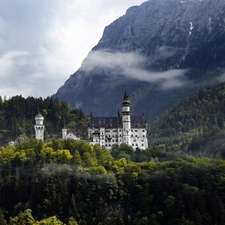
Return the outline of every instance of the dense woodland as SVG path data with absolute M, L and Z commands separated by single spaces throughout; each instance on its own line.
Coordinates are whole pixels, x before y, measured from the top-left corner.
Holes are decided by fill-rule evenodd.
M 202 89 L 199 93 L 185 99 L 164 118 L 149 126 L 149 140 L 150 147 L 144 151 L 138 149 L 134 150 L 125 144 L 119 145 L 114 145 L 111 151 L 97 145 L 93 146 L 84 141 L 60 140 L 62 126 L 76 132 L 83 138 L 86 134 L 88 121 L 81 109 L 70 109 L 68 104 L 52 98 L 45 99 L 28 97 L 15 96 L 8 100 L 0 100 L 0 170 L 0 225 L 42 225 L 46 224 L 53 225 L 168 225 L 225 225 L 225 137 L 225 83 Z M 39 111 L 45 116 L 46 136 L 45 143 L 34 139 L 34 118 Z M 17 146 L 7 146 L 8 140 L 17 140 Z
M 84 114 L 81 109 L 70 109 L 70 108 L 67 102 L 59 102 L 57 98 L 53 98 L 49 97 L 45 99 L 29 97 L 25 99 L 21 96 L 15 96 L 7 100 L 0 97 L 0 145 L 8 144 L 7 143 L 12 140 L 20 143 L 30 138 L 34 138 L 34 132 L 35 116 L 40 112 L 44 116 L 45 132 L 45 137 L 46 141 L 61 137 L 61 131 L 64 127 L 68 128 L 71 132 L 75 132 L 82 137 L 86 137 L 87 127 L 87 120 Z
M 212 86 L 203 89 L 196 94 L 186 98 L 165 117 L 150 126 L 149 137 L 150 144 L 160 149 L 172 152 L 183 151 L 189 154 L 221 158 L 225 159 L 225 83 Z
M 166 152 L 155 149 L 148 149 L 144 151 L 133 151 L 131 147 L 124 144 L 120 146 L 115 145 L 110 153 L 106 148 L 97 145 L 93 147 L 84 141 L 62 140 L 57 140 L 47 143 L 36 140 L 31 140 L 18 146 L 0 147 L 0 224 L 4 225 L 43 224 L 94 225 L 186 225 L 202 224 L 207 225 L 220 225 L 225 224 L 225 161 L 216 159 L 191 157 L 184 154 Z

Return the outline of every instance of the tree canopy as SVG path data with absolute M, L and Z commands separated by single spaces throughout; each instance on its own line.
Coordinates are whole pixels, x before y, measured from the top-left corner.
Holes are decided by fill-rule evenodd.
M 66 127 L 82 137 L 86 137 L 87 129 L 87 119 L 81 109 L 70 109 L 70 108 L 67 102 L 61 102 L 56 98 L 47 97 L 46 99 L 39 98 L 27 97 L 26 99 L 21 96 L 15 96 L 7 100 L 3 101 L 0 97 L 0 145 L 3 145 L 7 143 L 12 140 L 15 140 L 20 143 L 24 141 L 34 137 L 34 132 L 35 116 L 40 112 L 44 117 L 44 123 L 46 127 L 45 132 L 45 139 L 50 140 L 48 141 L 61 137 L 61 132 L 62 128 Z
M 221 159 L 201 158 L 189 156 L 183 153 L 170 153 L 152 148 L 142 151 L 134 151 L 127 145 L 114 146 L 111 152 L 105 148 L 98 145 L 92 146 L 83 141 L 65 140 L 56 140 L 52 142 L 44 143 L 39 140 L 31 140 L 20 145 L 0 148 L 0 224 L 53 224 L 82 225 L 89 224 L 96 225 L 103 224 L 110 225 L 114 224 L 131 225 L 153 224 L 164 225 L 179 224 L 183 225 L 190 224 L 216 224 L 220 225 L 225 224 L 224 212 L 225 200 L 225 178 L 224 174 L 225 166 L 225 161 Z
M 150 126 L 149 133 L 149 141 L 150 145 L 157 147 L 157 148 L 172 152 L 184 151 L 188 154 L 224 158 L 225 156 L 225 138 L 224 140 L 225 132 L 225 83 L 210 86 L 201 90 L 198 93 L 186 98 L 166 116 Z

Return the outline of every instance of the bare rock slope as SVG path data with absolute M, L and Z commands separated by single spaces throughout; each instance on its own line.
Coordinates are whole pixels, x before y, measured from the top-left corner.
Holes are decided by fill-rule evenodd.
M 99 42 L 90 52 L 87 57 L 83 62 L 81 68 L 73 74 L 57 92 L 54 96 L 62 100 L 68 101 L 72 107 L 79 107 L 83 109 L 86 114 L 91 112 L 95 115 L 115 115 L 120 107 L 121 100 L 125 87 L 130 94 L 133 113 L 138 114 L 145 113 L 150 123 L 163 115 L 186 96 L 196 91 L 200 88 L 213 83 L 223 81 L 223 68 L 225 65 L 225 0 L 150 0 L 138 6 L 134 6 L 128 9 L 125 15 L 122 16 L 105 28 L 103 35 Z

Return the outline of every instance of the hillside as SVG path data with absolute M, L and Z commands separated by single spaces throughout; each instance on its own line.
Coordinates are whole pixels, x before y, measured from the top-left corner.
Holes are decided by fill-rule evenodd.
M 150 123 L 162 117 L 183 99 L 191 94 L 195 93 L 201 88 L 219 81 L 223 80 L 223 68 L 225 65 L 225 23 L 224 19 L 225 13 L 225 4 L 224 0 L 201 0 L 203 1 L 191 0 L 182 1 L 178 0 L 150 0 L 138 6 L 134 6 L 128 9 L 125 15 L 122 16 L 105 28 L 103 35 L 99 42 L 90 52 L 78 70 L 73 74 L 69 78 L 54 96 L 64 101 L 68 101 L 72 108 L 75 107 L 81 108 L 87 114 L 92 113 L 96 116 L 114 116 L 120 106 L 121 99 L 126 85 L 132 101 L 133 114 L 141 115 L 144 112 Z
M 184 155 L 161 152 L 151 149 L 145 151 L 133 152 L 129 147 L 125 145 L 113 150 L 112 155 L 118 151 L 129 157 L 129 159 L 113 157 L 107 149 L 96 146 L 92 146 L 85 142 L 69 140 L 57 140 L 46 144 L 35 139 L 18 146 L 0 147 L 0 225 L 16 225 L 20 224 L 33 225 L 66 225 L 104 225 L 169 225 L 173 224 L 186 225 L 199 224 L 210 225 L 214 224 L 224 225 L 225 221 L 225 179 L 224 174 L 225 164 L 224 160 L 188 157 Z
M 184 151 L 187 153 L 200 155 L 215 156 L 225 158 L 225 87 L 225 83 L 220 84 L 207 87 L 199 91 L 198 93 L 186 98 L 176 107 L 163 118 L 151 126 L 149 132 L 149 142 L 156 147 L 169 151 Z
M 45 134 L 45 140 L 48 141 L 53 139 L 60 138 L 62 133 L 61 131 L 64 127 L 68 128 L 71 132 L 75 132 L 82 137 L 86 137 L 87 129 L 87 120 L 83 112 L 79 109 L 75 109 L 71 110 L 67 102 L 61 102 L 55 98 L 54 99 L 49 97 L 45 99 L 29 97 L 25 99 L 21 96 L 15 96 L 10 99 L 3 101 L 0 96 L 0 146 L 6 144 L 11 140 L 19 142 L 19 143 L 34 137 L 34 132 L 35 116 L 40 112 L 44 116 Z

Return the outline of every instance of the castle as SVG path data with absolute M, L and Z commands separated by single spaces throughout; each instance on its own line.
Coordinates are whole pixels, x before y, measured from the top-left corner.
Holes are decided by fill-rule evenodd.
M 138 149 L 144 150 L 148 148 L 147 131 L 147 124 L 144 116 L 132 116 L 130 109 L 130 102 L 129 97 L 126 91 L 125 91 L 122 103 L 122 115 L 118 113 L 117 117 L 90 117 L 90 120 L 88 130 L 88 136 L 89 140 L 92 145 L 98 144 L 105 147 L 110 150 L 113 144 L 117 144 L 119 145 L 123 143 L 133 147 L 133 149 L 140 148 Z
M 122 115 L 118 113 L 117 117 L 90 117 L 88 129 L 88 142 L 93 145 L 97 144 L 105 147 L 110 150 L 114 144 L 120 144 L 124 143 L 130 146 L 134 149 L 138 148 L 144 150 L 148 148 L 147 131 L 148 127 L 144 116 L 132 116 L 130 109 L 130 102 L 129 97 L 126 91 L 125 91 L 122 103 Z M 34 125 L 35 133 L 35 138 L 44 141 L 44 131 L 45 127 L 43 122 L 45 118 L 39 113 L 35 118 L 36 124 Z M 62 139 L 67 139 L 80 140 L 80 138 L 75 135 L 71 133 L 67 133 L 67 129 L 63 128 L 62 131 Z
M 45 127 L 43 121 L 44 121 L 44 117 L 39 113 L 39 114 L 35 116 L 35 123 L 34 127 L 35 133 L 35 139 L 41 140 L 44 141 L 44 131 Z M 67 133 L 67 129 L 65 128 L 63 128 L 62 131 L 62 139 L 68 139 L 79 140 L 81 139 L 72 133 L 71 132 Z

